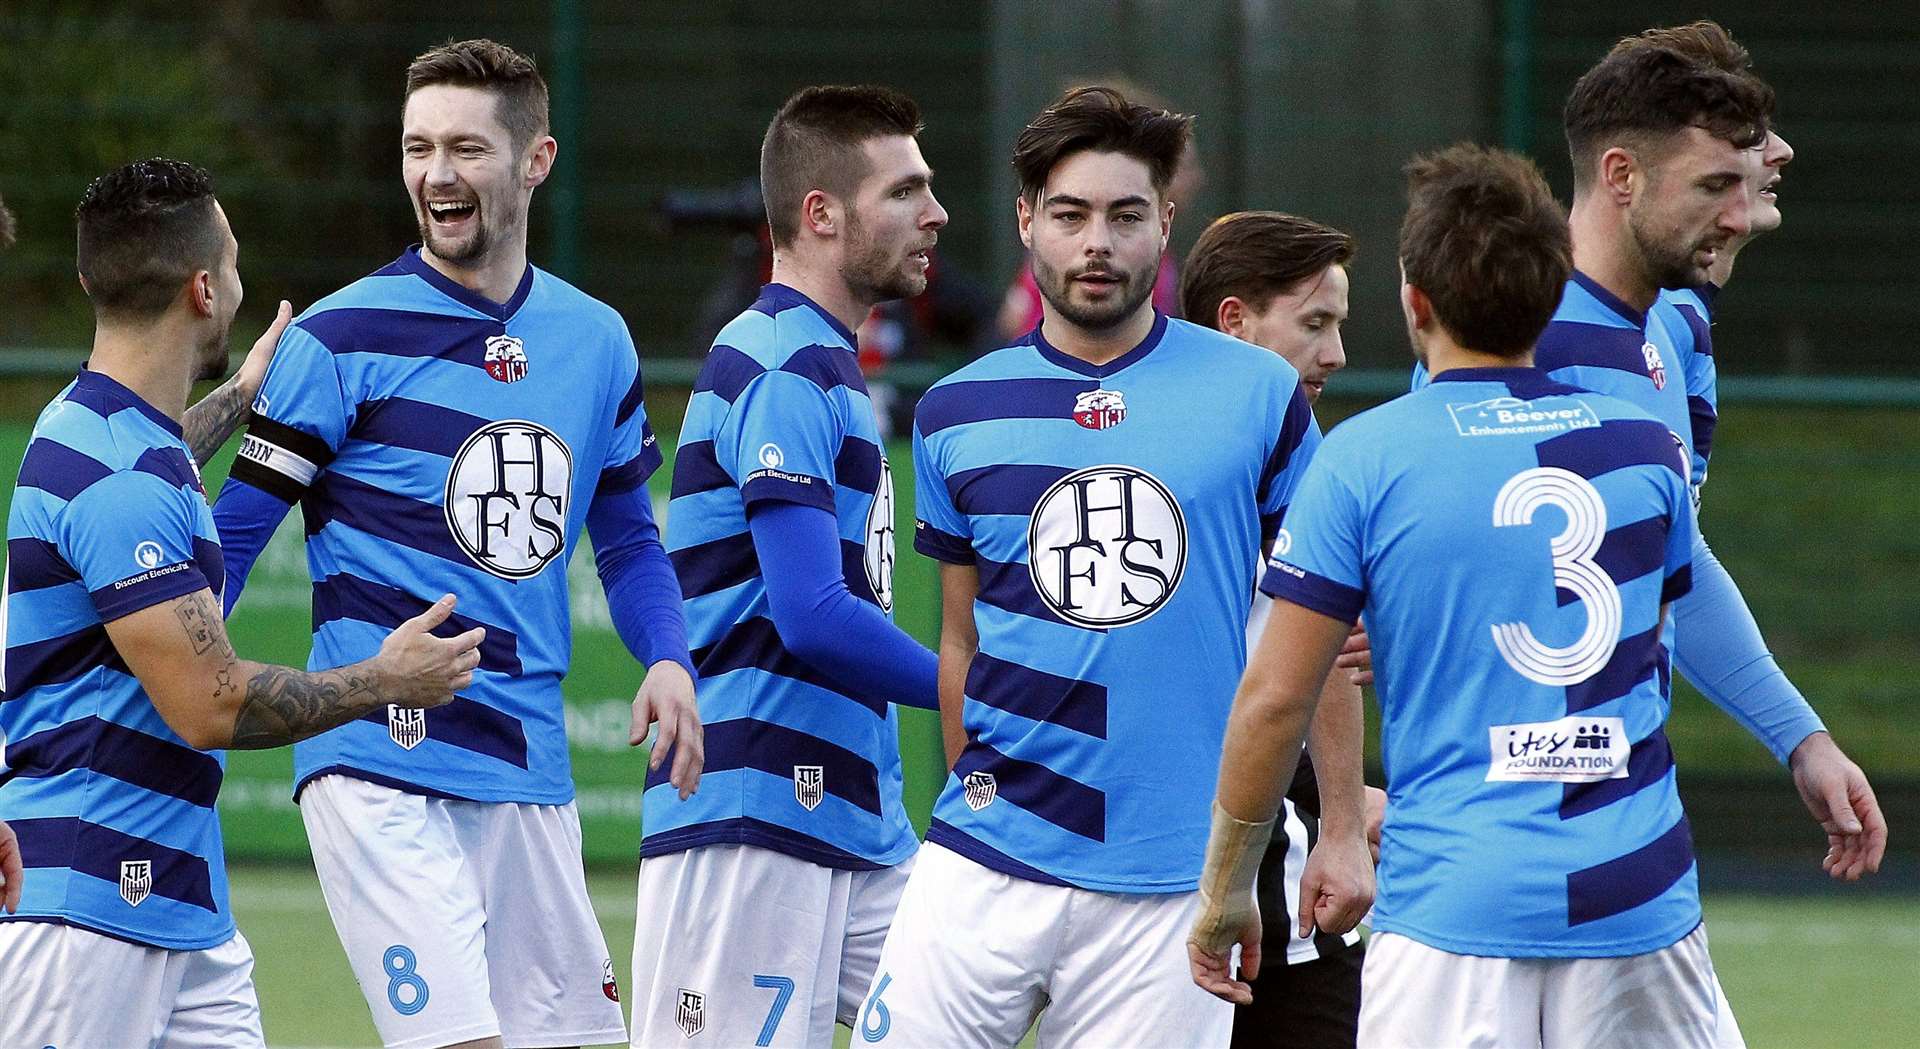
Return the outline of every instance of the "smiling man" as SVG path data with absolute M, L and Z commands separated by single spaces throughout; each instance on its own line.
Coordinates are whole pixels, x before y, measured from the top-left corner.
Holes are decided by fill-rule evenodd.
M 633 703 L 632 742 L 660 722 L 655 767 L 671 748 L 674 789 L 691 793 L 700 774 L 701 742 L 677 583 L 654 524 L 645 479 L 663 460 L 645 416 L 636 350 L 618 313 L 527 262 L 527 215 L 532 193 L 550 173 L 559 147 L 547 131 L 547 90 L 531 60 L 486 39 L 438 46 L 412 62 L 403 113 L 402 172 L 423 241 L 386 267 L 315 304 L 287 332 L 258 401 L 247 441 L 214 511 L 227 547 L 229 607 L 269 535 L 295 501 L 303 504 L 314 593 L 313 667 L 359 659 L 383 631 L 445 590 L 463 595 L 457 623 L 488 627 L 475 680 L 449 706 L 423 714 L 385 707 L 295 749 L 296 790 L 329 909 L 383 1040 L 391 1046 L 600 1044 L 625 1035 L 608 952 L 586 895 L 560 685 L 571 659 L 567 563 L 585 527 L 618 633 L 648 673 Z
M 686 600 L 710 749 L 703 791 L 689 800 L 658 775 L 648 778 L 635 939 L 633 1045 L 829 1046 L 835 1022 L 850 1023 L 866 988 L 918 846 L 904 810 L 896 704 L 934 707 L 936 658 L 892 623 L 895 512 L 893 479 L 857 360 L 853 330 L 877 302 L 918 296 L 927 286 L 928 255 L 946 221 L 919 146 L 920 114 L 912 99 L 884 87 L 816 86 L 797 91 L 774 116 L 763 141 L 759 166 L 774 255 L 772 279 L 752 305 L 719 332 L 693 389 L 677 453 L 667 540 Z

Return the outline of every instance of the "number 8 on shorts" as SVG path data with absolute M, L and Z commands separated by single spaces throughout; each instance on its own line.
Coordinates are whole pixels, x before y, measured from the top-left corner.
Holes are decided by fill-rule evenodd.
M 390 1004 L 401 1016 L 413 1016 L 425 1008 L 429 998 L 428 983 L 416 970 L 417 960 L 413 950 L 403 945 L 393 945 L 386 950 L 382 963 L 389 978 L 387 996 Z

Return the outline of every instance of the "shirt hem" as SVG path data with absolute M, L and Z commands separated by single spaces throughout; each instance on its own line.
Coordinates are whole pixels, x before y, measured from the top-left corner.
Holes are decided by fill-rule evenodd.
M 972 861 L 997 872 L 1026 881 L 1096 892 L 1127 895 L 1167 895 L 1197 891 L 1198 879 L 1172 883 L 1155 883 L 1148 885 L 1088 878 L 1046 870 L 1010 857 L 992 853 L 990 844 L 981 842 L 987 849 L 970 848 L 971 833 L 954 827 L 965 837 L 929 832 L 928 840 L 957 853 Z M 1036 873 L 1052 882 L 1035 878 Z
M 877 859 L 859 856 L 823 843 L 818 847 L 811 847 L 796 833 L 791 837 L 753 827 L 723 826 L 695 826 L 659 832 L 642 840 L 640 855 L 642 860 L 711 845 L 740 844 L 766 849 L 832 869 L 866 871 L 886 869 L 902 863 L 917 850 L 918 841 L 909 841 L 910 848 L 898 850 L 897 856 L 890 852 Z
M 1405 937 L 1437 950 L 1467 956 L 1505 958 L 1588 958 L 1637 956 L 1664 949 L 1676 944 L 1702 925 L 1703 919 L 1697 911 L 1691 921 L 1675 932 L 1663 932 L 1632 940 L 1587 944 L 1527 941 L 1521 942 L 1477 941 L 1439 935 L 1390 919 L 1376 921 L 1371 927 L 1375 933 L 1389 933 Z
M 10 915 L 0 914 L 0 922 L 35 922 L 68 926 L 140 947 L 168 950 L 191 951 L 209 950 L 223 945 L 237 936 L 237 927 L 230 921 L 223 934 L 210 938 L 178 939 L 143 935 L 111 928 L 85 920 L 77 916 L 61 913 L 33 914 L 18 913 Z
M 477 790 L 458 793 L 342 763 L 335 763 L 296 775 L 292 794 L 296 804 L 305 787 L 314 780 L 324 775 L 340 775 L 361 780 L 407 793 L 449 800 L 485 803 L 504 803 L 562 805 L 575 801 L 576 795 L 572 789 L 551 793 Z

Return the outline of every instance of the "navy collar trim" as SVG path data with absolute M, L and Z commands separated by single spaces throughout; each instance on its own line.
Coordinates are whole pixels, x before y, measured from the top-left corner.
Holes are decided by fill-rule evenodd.
M 121 402 L 139 412 L 174 436 L 183 438 L 183 425 L 146 401 L 129 388 L 101 372 L 90 369 L 83 363 L 75 381 L 76 387 L 94 392 Z
M 1555 381 L 1544 371 L 1536 367 L 1485 367 L 1449 369 L 1431 377 L 1431 383 L 1460 382 L 1489 382 L 1505 384 L 1514 395 L 1529 398 L 1564 392 L 1569 388 Z
M 805 294 L 790 286 L 780 283 L 770 283 L 763 286 L 754 306 L 771 315 L 793 306 L 803 306 L 811 309 L 844 339 L 849 349 L 857 351 L 858 343 L 856 334 L 825 308 Z
M 1044 323 L 1035 327 L 1028 338 L 1043 358 L 1061 367 L 1094 378 L 1106 378 L 1119 372 L 1141 360 L 1160 344 L 1168 328 L 1168 316 L 1156 309 L 1154 313 L 1154 322 L 1150 330 L 1140 343 L 1120 356 L 1102 365 L 1091 364 L 1057 349 L 1048 342 L 1043 333 Z
M 1572 273 L 1571 280 L 1589 293 L 1605 307 L 1614 312 L 1638 328 L 1644 328 L 1646 323 L 1646 311 L 1636 310 L 1589 276 L 1576 269 Z
M 459 303 L 498 321 L 504 322 L 510 318 L 523 306 L 533 286 L 534 268 L 529 264 L 514 292 L 505 303 L 495 302 L 447 277 L 421 258 L 421 245 L 415 244 L 409 246 L 396 263 L 400 268 L 422 279 L 448 297 Z

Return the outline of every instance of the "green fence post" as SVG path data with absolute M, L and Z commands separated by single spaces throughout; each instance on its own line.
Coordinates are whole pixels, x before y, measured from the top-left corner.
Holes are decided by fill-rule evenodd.
M 583 180 L 584 142 L 579 133 L 583 124 L 582 19 L 579 0 L 554 0 L 552 7 L 551 117 L 552 133 L 562 148 L 551 181 L 553 224 L 549 265 L 554 272 L 570 281 L 580 282 L 581 205 Z M 568 155 L 569 149 L 582 151 Z
M 1524 153 L 1530 148 L 1532 120 L 1530 92 L 1532 70 L 1533 0 L 1503 0 L 1501 21 L 1501 58 L 1502 70 L 1500 104 L 1502 142 L 1509 150 Z

